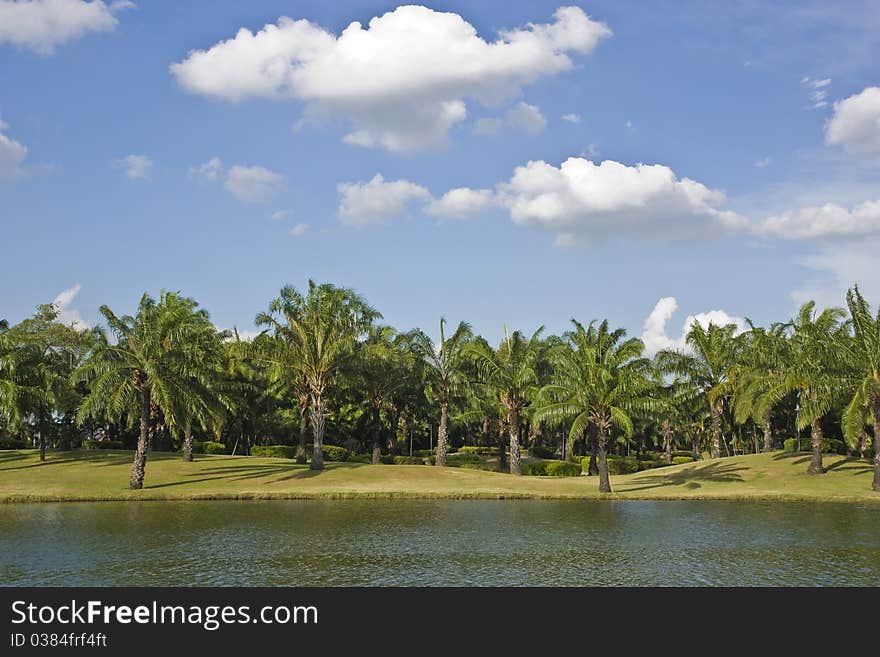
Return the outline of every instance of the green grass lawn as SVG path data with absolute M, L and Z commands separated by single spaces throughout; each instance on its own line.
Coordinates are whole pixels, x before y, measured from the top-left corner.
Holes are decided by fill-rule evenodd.
M 437 468 L 429 466 L 379 465 L 328 462 L 326 470 L 317 473 L 286 459 L 200 455 L 191 463 L 182 462 L 179 454 L 151 454 L 147 465 L 145 487 L 141 492 L 126 490 L 133 453 L 108 451 L 49 451 L 46 462 L 40 464 L 37 450 L 0 451 L 0 502 L 166 499 L 221 499 L 397 497 L 422 498 L 599 498 L 597 477 L 514 477 L 507 474 L 460 468 Z M 810 455 L 778 452 L 705 461 L 612 477 L 613 499 L 796 499 L 880 502 L 880 493 L 870 491 L 872 471 L 869 461 L 826 455 L 827 474 L 814 476 L 805 474 Z

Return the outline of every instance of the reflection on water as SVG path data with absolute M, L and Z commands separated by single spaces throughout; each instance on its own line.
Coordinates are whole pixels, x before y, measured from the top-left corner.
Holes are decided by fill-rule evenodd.
M 663 501 L 366 501 L 163 502 L 13 505 L 0 506 L 0 585 L 228 585 L 349 585 L 370 586 L 393 585 L 440 586 L 449 585 L 880 585 L 880 506 L 767 502 Z

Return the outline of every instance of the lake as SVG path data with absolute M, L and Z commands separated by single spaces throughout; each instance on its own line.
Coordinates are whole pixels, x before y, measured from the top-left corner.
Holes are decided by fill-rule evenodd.
M 663 585 L 880 585 L 880 506 L 821 503 L 710 501 L 441 501 L 349 500 L 345 501 L 296 501 L 85 503 L 0 505 L 0 584 L 18 586 L 158 586 L 181 585 L 232 586 L 353 586 L 544 585 L 562 586 Z

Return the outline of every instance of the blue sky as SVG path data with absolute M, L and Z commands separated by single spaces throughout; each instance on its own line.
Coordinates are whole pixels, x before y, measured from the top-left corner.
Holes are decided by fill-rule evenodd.
M 880 243 L 880 11 L 873 2 L 826 3 L 587 2 L 559 13 L 560 2 L 437 2 L 404 13 L 395 3 L 258 1 L 102 3 L 77 0 L 0 1 L 0 223 L 4 237 L 0 315 L 16 322 L 63 291 L 64 315 L 95 324 L 100 304 L 128 313 L 143 291 L 178 290 L 201 301 L 219 326 L 253 329 L 252 320 L 286 282 L 303 286 L 309 277 L 357 288 L 397 327 L 435 329 L 438 318 L 465 319 L 494 341 L 506 325 L 530 331 L 543 322 L 551 332 L 565 330 L 568 318 L 606 317 L 638 336 L 654 309 L 653 347 L 678 340 L 687 317 L 749 317 L 761 323 L 786 318 L 806 297 L 840 305 L 845 287 L 858 281 L 873 300 L 880 299 L 880 278 L 872 258 Z M 363 24 L 357 40 L 338 36 L 353 20 Z M 409 38 L 414 30 L 447 31 L 442 38 Z M 442 200 L 448 190 L 464 188 L 467 196 Z M 282 15 L 311 24 L 278 22 Z M 235 38 L 242 27 L 257 35 Z

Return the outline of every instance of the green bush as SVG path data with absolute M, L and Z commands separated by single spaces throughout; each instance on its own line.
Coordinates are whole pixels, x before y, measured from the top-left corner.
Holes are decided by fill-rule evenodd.
M 123 449 L 123 441 L 113 440 L 100 441 L 96 440 L 87 439 L 83 441 L 82 448 L 86 450 L 94 450 L 98 449 L 111 450 L 119 450 Z
M 464 446 L 460 448 L 459 447 L 458 452 L 462 454 L 467 454 L 490 455 L 494 453 L 494 448 L 487 446 Z M 424 455 L 429 456 L 432 454 L 430 453 Z M 427 450 L 422 450 L 425 451 L 431 451 Z
M 843 441 L 835 439 L 823 439 L 823 444 L 822 453 L 846 454 L 846 447 Z M 793 452 L 797 451 L 798 445 L 798 441 L 795 437 L 784 440 L 783 447 L 783 452 Z M 809 435 L 800 438 L 800 451 L 807 452 L 812 451 L 812 443 Z
M 628 474 L 638 472 L 640 464 L 634 457 L 627 457 L 607 455 L 606 458 L 609 474 Z M 588 473 L 589 469 L 590 456 L 584 456 L 581 461 L 581 468 L 583 473 Z M 597 466 L 598 464 L 598 456 L 597 458 Z
M 674 456 L 673 459 L 673 464 L 681 464 L 690 463 L 694 461 L 693 456 Z
M 529 449 L 529 453 L 532 457 L 544 459 L 554 459 L 555 455 L 555 450 L 542 446 L 534 446 Z
M 350 454 L 347 460 L 348 462 L 359 463 L 366 463 L 368 464 L 372 462 L 372 458 L 370 454 Z
M 226 446 L 222 443 L 210 441 L 206 441 L 201 444 L 204 454 L 226 454 Z
M 293 446 L 283 445 L 266 445 L 268 446 L 254 445 L 250 449 L 251 456 L 278 458 L 295 459 L 297 448 Z
M 576 463 L 556 460 L 545 460 L 522 464 L 523 475 L 536 476 L 554 476 L 561 477 L 581 475 L 581 466 Z
M 0 450 L 9 450 L 26 449 L 26 442 L 22 440 L 10 438 L 4 438 L 0 440 Z
M 349 451 L 342 447 L 331 445 L 323 445 L 323 456 L 325 461 L 343 462 L 347 460 L 350 454 Z
M 458 453 L 456 454 L 452 454 L 448 456 L 448 464 L 453 465 L 460 465 L 466 463 L 474 464 L 475 463 L 480 463 L 484 460 L 477 454 L 473 453 Z
M 658 452 L 650 451 L 642 451 L 639 456 L 639 460 L 650 461 L 655 461 L 660 459 L 660 455 Z
M 204 449 L 202 441 L 192 440 L 192 454 L 204 454 Z
M 430 457 L 434 455 L 434 450 L 420 449 L 422 450 L 417 450 L 413 451 L 412 455 L 419 457 L 426 458 Z
M 671 465 L 664 460 L 644 460 L 639 462 L 639 471 L 661 468 Z
M 393 463 L 397 465 L 424 465 L 424 459 L 419 457 L 411 456 L 394 456 L 393 459 Z

